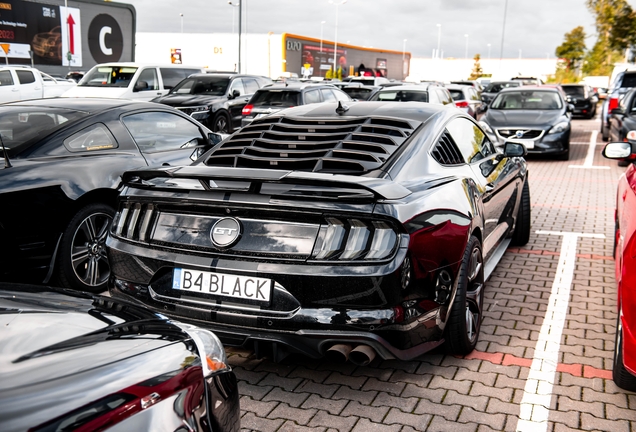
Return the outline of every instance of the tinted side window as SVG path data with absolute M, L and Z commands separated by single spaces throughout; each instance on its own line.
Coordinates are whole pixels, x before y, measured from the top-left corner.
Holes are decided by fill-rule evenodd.
M 164 89 L 171 89 L 182 80 L 187 77 L 186 70 L 173 68 L 160 68 L 160 72 L 161 72 Z
M 100 123 L 97 123 L 81 130 L 64 140 L 64 145 L 70 152 L 84 152 L 117 148 L 118 144 L 106 126 Z
M 452 103 L 452 99 L 448 90 L 439 88 L 437 89 L 436 89 L 440 99 L 440 102 L 445 105 L 447 104 L 451 104 Z
M 16 70 L 16 75 L 17 73 L 19 83 L 22 84 L 27 84 L 35 82 L 35 78 L 33 73 L 32 71 Z
M 10 71 L 0 71 L 0 86 L 14 85 L 14 82 Z
M 193 147 L 199 144 L 199 139 L 203 139 L 201 133 L 198 127 L 193 123 L 175 114 L 164 112 L 146 112 L 131 115 L 124 117 L 123 121 L 141 151 L 145 153 L 150 153 Z
M 243 79 L 244 84 L 245 88 L 246 94 L 252 94 L 254 93 L 260 88 L 258 82 L 254 79 Z
M 242 95 L 246 94 L 243 82 L 243 80 L 239 78 L 233 80 L 230 86 L 229 90 L 229 94 L 232 94 L 234 90 L 238 90 L 240 94 L 241 95 Z
M 148 68 L 141 72 L 137 81 L 138 86 L 142 81 L 146 83 L 147 87 L 143 90 L 147 91 L 150 90 L 158 90 L 159 88 L 156 69 L 154 68 Z
M 332 92 L 328 89 L 322 89 L 319 91 L 321 91 L 323 98 L 324 102 L 335 102 L 336 100 L 336 98 Z
M 305 104 L 308 104 L 317 103 L 321 102 L 321 98 L 318 90 L 310 90 L 312 91 L 308 91 L 304 94 L 304 98 Z
M 484 146 L 485 135 L 479 128 L 479 127 L 469 120 L 464 118 L 457 118 L 448 122 L 447 129 L 462 153 L 466 162 L 471 163 L 478 161 L 492 154 L 492 147 L 487 144 Z
M 631 74 L 625 73 L 621 84 L 620 87 L 628 88 L 632 87 L 636 87 L 636 74 Z

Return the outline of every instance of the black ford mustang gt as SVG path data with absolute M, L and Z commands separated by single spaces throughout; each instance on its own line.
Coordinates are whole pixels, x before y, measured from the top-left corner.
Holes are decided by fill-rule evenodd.
M 213 146 L 210 140 L 211 132 L 189 117 L 171 108 L 148 102 L 134 102 L 126 100 L 84 99 L 64 98 L 16 102 L 0 106 L 0 247 L 0 280 L 43 282 L 88 291 L 99 292 L 105 290 L 110 268 L 104 248 L 107 232 L 115 212 L 116 197 L 121 185 L 120 175 L 127 170 L 150 165 L 187 165 Z
M 325 355 L 365 364 L 375 357 L 412 359 L 446 341 L 450 352 L 464 354 L 474 349 L 480 329 L 485 282 L 511 240 L 520 246 L 528 241 L 530 229 L 530 200 L 524 146 L 511 142 L 498 152 L 475 121 L 456 109 L 423 103 L 357 102 L 347 106 L 333 103 L 298 107 L 257 120 L 210 150 L 190 167 L 127 171 L 117 214 L 106 244 L 113 269 L 109 285 L 112 296 L 129 298 L 176 318 L 211 328 L 228 345 L 246 345 L 277 360 L 294 351 L 316 358 Z

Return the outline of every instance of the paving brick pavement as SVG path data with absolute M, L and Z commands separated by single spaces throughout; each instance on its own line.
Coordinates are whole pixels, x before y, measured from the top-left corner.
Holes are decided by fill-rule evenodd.
M 600 127 L 598 121 L 575 120 L 569 161 L 555 161 L 545 158 L 529 158 L 533 233 L 526 247 L 509 249 L 488 282 L 485 294 L 485 312 L 478 349 L 466 358 L 447 357 L 441 349 L 427 354 L 417 361 L 405 362 L 375 360 L 365 367 L 291 356 L 278 365 L 267 359 L 256 359 L 251 351 L 228 348 L 229 361 L 238 376 L 244 430 L 275 431 L 472 431 L 514 431 L 518 427 L 521 406 L 536 346 L 545 317 L 559 261 L 563 236 L 537 234 L 536 230 L 604 234 L 606 239 L 578 238 L 575 265 L 549 406 L 547 431 L 636 431 L 636 395 L 617 388 L 611 379 L 616 313 L 616 293 L 612 256 L 613 220 L 616 184 L 623 169 L 601 157 L 602 143 L 599 137 L 594 157 L 594 166 L 606 166 L 610 169 L 572 169 L 569 165 L 582 165 L 586 157 L 592 132 Z

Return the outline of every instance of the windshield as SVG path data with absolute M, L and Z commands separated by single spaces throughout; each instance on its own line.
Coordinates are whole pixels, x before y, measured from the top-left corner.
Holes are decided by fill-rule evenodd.
M 138 69 L 137 67 L 98 66 L 94 68 L 85 75 L 78 85 L 78 86 L 91 87 L 114 87 L 123 88 L 128 87 Z
M 272 106 L 291 107 L 299 105 L 299 93 L 296 91 L 287 91 L 265 90 L 260 90 L 255 94 L 250 102 L 254 106 Z
M 425 91 L 421 91 L 395 90 L 389 90 L 385 91 L 380 91 L 370 98 L 370 100 L 375 101 L 399 101 L 404 102 L 409 101 L 424 102 L 428 102 L 428 93 Z
M 195 77 L 186 78 L 174 87 L 170 92 L 172 94 L 189 94 L 194 95 L 199 94 L 215 96 L 222 96 L 226 94 L 230 79 L 226 77 L 210 76 L 199 76 Z
M 563 89 L 566 94 L 570 96 L 583 97 L 585 97 L 585 91 L 583 86 L 562 86 Z
M 519 82 L 496 82 L 488 85 L 488 86 L 484 91 L 484 92 L 489 93 L 496 93 L 500 92 L 503 88 L 513 87 L 517 87 L 521 85 L 521 83 Z
M 499 110 L 554 110 L 562 108 L 562 103 L 558 93 L 554 92 L 544 91 L 536 90 L 538 91 L 516 91 L 500 93 L 493 102 L 491 108 Z
M 28 148 L 50 133 L 58 128 L 65 123 L 71 121 L 75 121 L 89 115 L 79 111 L 53 108 L 25 107 L 0 108 L 0 135 L 10 157 L 14 156 Z

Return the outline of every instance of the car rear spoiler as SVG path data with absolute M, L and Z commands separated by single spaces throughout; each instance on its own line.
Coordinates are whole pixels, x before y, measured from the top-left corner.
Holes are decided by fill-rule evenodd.
M 327 187 L 334 188 L 357 189 L 371 193 L 374 197 L 388 200 L 403 199 L 413 192 L 399 184 L 387 179 L 358 176 L 279 170 L 265 170 L 249 168 L 235 168 L 209 167 L 196 165 L 198 166 L 174 167 L 168 167 L 127 171 L 122 176 L 124 183 L 136 186 L 140 184 L 152 187 L 149 181 L 155 179 L 167 178 L 176 179 L 193 179 L 201 181 L 205 185 L 213 181 L 243 181 L 252 183 L 277 183 Z

